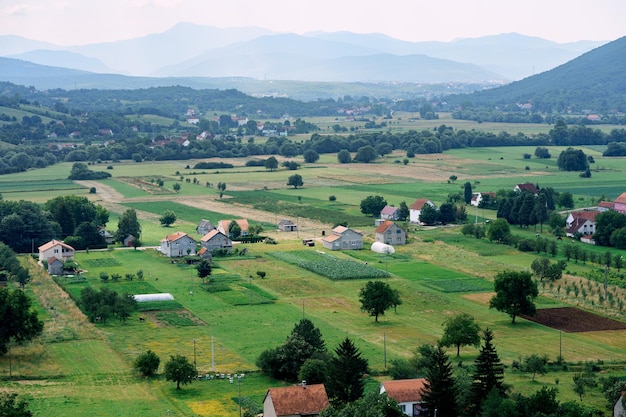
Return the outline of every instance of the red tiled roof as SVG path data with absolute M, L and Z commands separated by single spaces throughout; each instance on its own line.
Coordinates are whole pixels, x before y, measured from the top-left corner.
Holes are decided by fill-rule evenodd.
M 616 203 L 626 204 L 626 192 L 625 192 L 621 194 L 613 201 Z
M 67 249 L 74 250 L 74 248 L 69 245 L 68 245 L 63 242 L 54 239 L 49 242 L 43 245 L 38 248 L 40 252 L 45 251 L 55 246 L 59 245 L 66 248 Z
M 387 394 L 387 396 L 395 400 L 399 403 L 404 402 L 416 402 L 421 401 L 422 397 L 421 392 L 424 386 L 426 379 L 424 378 L 420 378 L 416 379 L 392 380 L 382 382 L 382 386 Z
M 309 415 L 316 414 L 328 407 L 329 403 L 327 394 L 323 384 L 314 384 L 303 386 L 299 385 L 290 387 L 274 388 L 269 389 L 267 394 L 271 399 L 277 416 Z
M 423 207 L 429 200 L 424 198 L 419 198 L 421 199 L 417 199 L 410 207 L 410 209 L 415 210 L 421 210 Z
M 519 190 L 524 190 L 532 192 L 533 194 L 537 194 L 539 192 L 538 191 L 534 184 L 530 183 L 524 183 L 522 184 L 517 184 L 517 188 L 521 189 Z
M 613 208 L 613 202 L 605 201 L 603 201 L 598 203 L 598 207 L 609 208 L 609 209 Z
M 339 239 L 341 239 L 341 236 L 339 235 L 331 235 L 324 237 L 322 240 L 326 242 L 333 242 Z
M 600 212 L 596 211 L 575 211 L 577 212 L 573 212 L 569 213 L 573 216 L 574 219 L 580 219 L 578 218 L 586 219 L 592 222 L 595 222 L 596 215 Z
M 344 226 L 336 226 L 332 231 L 337 234 L 342 234 L 348 230 L 348 228 Z
M 389 220 L 386 220 L 380 224 L 375 230 L 375 233 L 385 233 L 387 230 L 388 229 L 395 224 L 394 222 Z
M 172 242 L 177 240 L 183 237 L 188 236 L 187 233 L 181 232 L 180 231 L 166 236 L 162 241 L 167 241 Z M 191 240 L 195 240 L 193 238 L 189 237 Z

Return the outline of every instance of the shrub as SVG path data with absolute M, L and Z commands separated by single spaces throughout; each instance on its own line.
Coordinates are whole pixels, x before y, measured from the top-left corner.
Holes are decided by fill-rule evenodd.
M 328 197 L 329 201 L 333 202 L 336 201 L 336 196 L 334 195 L 332 195 Z

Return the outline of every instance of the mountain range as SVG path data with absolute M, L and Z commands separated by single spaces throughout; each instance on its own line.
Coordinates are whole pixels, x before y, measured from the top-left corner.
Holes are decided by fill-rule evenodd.
M 551 69 L 605 43 L 598 41 L 583 41 L 562 44 L 514 33 L 445 42 L 407 42 L 381 34 L 359 34 L 348 32 L 312 32 L 301 35 L 277 33 L 254 27 L 225 29 L 188 23 L 181 23 L 164 32 L 124 41 L 65 47 L 15 36 L 0 36 L 0 56 L 52 67 L 60 67 L 81 71 L 68 73 L 68 77 L 94 78 L 87 73 L 128 75 L 147 77 L 151 80 L 166 77 L 247 77 L 259 80 L 289 80 L 335 82 L 407 82 L 411 83 L 480 82 L 505 82 L 517 80 Z M 16 78 L 7 79 L 3 68 L 9 61 L 4 60 L 0 66 L 0 80 L 19 82 Z M 36 82 L 26 83 L 37 86 Z

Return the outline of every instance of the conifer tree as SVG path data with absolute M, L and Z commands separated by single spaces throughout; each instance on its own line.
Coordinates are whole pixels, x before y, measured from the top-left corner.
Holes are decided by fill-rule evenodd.
M 424 410 L 423 415 L 427 417 L 454 417 L 458 416 L 455 384 L 452 367 L 448 357 L 442 346 L 438 346 L 431 354 L 430 361 L 426 373 L 426 379 L 422 393 L 423 406 Z
M 482 346 L 478 356 L 475 360 L 475 372 L 473 377 L 472 392 L 472 400 L 474 411 L 473 415 L 477 415 L 483 403 L 487 398 L 492 390 L 495 390 L 501 397 L 505 397 L 506 392 L 506 388 L 503 382 L 504 374 L 504 367 L 493 344 L 493 332 L 489 329 L 485 329 L 483 336 L 484 345 Z
M 368 364 L 367 360 L 361 357 L 361 353 L 349 338 L 346 337 L 335 350 L 335 357 L 331 359 L 329 369 L 329 376 L 327 386 L 329 396 L 337 403 L 343 404 L 352 402 L 362 397 L 364 388 L 363 376 L 367 372 Z

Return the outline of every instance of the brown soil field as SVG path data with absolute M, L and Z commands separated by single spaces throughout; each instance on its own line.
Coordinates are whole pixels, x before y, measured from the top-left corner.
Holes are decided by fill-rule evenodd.
M 521 316 L 525 319 L 568 333 L 614 330 L 626 330 L 626 323 L 604 317 L 573 307 L 564 307 L 560 308 L 538 309 L 535 317 Z

